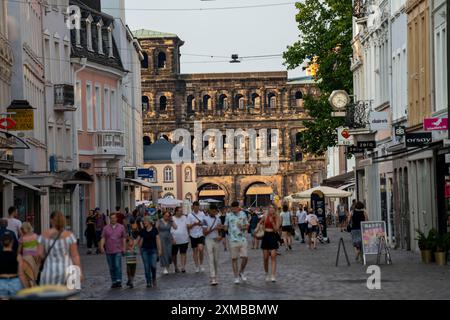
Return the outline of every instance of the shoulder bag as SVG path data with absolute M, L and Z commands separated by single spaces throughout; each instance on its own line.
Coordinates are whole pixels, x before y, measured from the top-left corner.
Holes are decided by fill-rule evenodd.
M 264 237 L 265 231 L 265 225 L 264 227 L 266 217 L 263 217 L 261 221 L 257 226 L 254 231 L 254 237 L 260 240 L 261 239 Z
M 37 285 L 40 285 L 41 277 L 42 272 L 44 267 L 45 262 L 49 255 L 51 251 L 54 247 L 56 243 L 59 239 L 62 234 L 64 230 L 63 230 L 59 232 L 57 236 L 54 240 L 48 251 L 46 253 L 41 263 L 37 277 L 36 282 Z

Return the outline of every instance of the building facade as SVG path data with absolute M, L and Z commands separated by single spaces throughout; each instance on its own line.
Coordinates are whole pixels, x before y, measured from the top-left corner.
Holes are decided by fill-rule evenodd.
M 11 103 L 11 84 L 13 60 L 13 54 L 8 35 L 7 10 L 7 2 L 3 0 L 0 3 L 0 118 L 8 117 L 7 108 Z M 7 180 L 0 176 L 0 208 L 2 212 L 6 212 L 9 206 L 13 205 L 13 185 Z M 12 150 L 4 148 L 3 147 L 7 147 L 2 141 L 2 145 L 0 157 L 0 171 L 3 173 L 8 173 L 13 167 L 13 161 Z
M 150 169 L 153 173 L 153 178 L 147 179 L 147 181 L 150 185 L 152 189 L 143 189 L 140 194 L 141 200 L 152 200 L 156 203 L 159 198 L 170 198 L 183 200 L 187 200 L 191 202 L 197 200 L 196 195 L 197 191 L 196 174 L 196 167 L 194 162 L 176 164 L 172 162 L 171 154 L 175 145 L 163 138 L 159 138 L 155 143 L 144 147 L 144 168 Z
M 184 43 L 176 35 L 146 30 L 139 30 L 134 32 L 144 51 L 144 59 L 142 63 L 142 104 L 144 112 L 144 145 L 150 145 L 162 136 L 173 143 L 172 131 L 178 128 L 188 129 L 194 137 L 194 123 L 201 123 L 203 131 L 210 129 L 218 129 L 225 135 L 227 129 L 241 130 L 279 129 L 279 140 L 269 143 L 270 150 L 273 146 L 279 146 L 279 171 L 272 175 L 265 175 L 261 172 L 263 165 L 246 163 L 236 164 L 217 163 L 213 164 L 197 163 L 196 168 L 198 198 L 215 196 L 227 204 L 233 200 L 238 200 L 247 205 L 255 204 L 255 191 L 248 192 L 255 185 L 260 187 L 261 197 L 268 197 L 273 199 L 306 189 L 311 186 L 320 182 L 324 177 L 324 159 L 314 159 L 305 154 L 296 146 L 304 127 L 301 121 L 309 119 L 303 108 L 303 97 L 308 94 L 317 95 L 317 89 L 310 77 L 291 80 L 287 79 L 287 72 L 180 74 L 180 48 Z M 234 150 L 240 150 L 249 145 L 249 140 L 245 138 L 234 144 Z M 216 140 L 208 138 L 201 144 L 205 149 L 219 143 L 220 137 Z M 225 146 L 231 147 L 228 141 L 223 138 Z
M 371 219 L 387 221 L 389 242 L 396 247 L 411 250 L 418 250 L 415 233 L 417 229 L 427 232 L 432 228 L 437 228 L 441 233 L 450 232 L 448 199 L 445 194 L 448 174 L 448 165 L 445 161 L 445 156 L 449 151 L 445 141 L 449 130 L 431 131 L 432 139 L 430 143 L 413 148 L 406 145 L 405 140 L 413 134 L 423 134 L 428 130 L 425 126 L 425 120 L 431 118 L 438 122 L 440 118 L 447 118 L 448 95 L 446 67 L 443 61 L 447 61 L 446 36 L 445 1 L 411 0 L 372 1 L 354 0 L 354 50 L 353 65 L 356 107 L 368 120 L 370 112 L 381 111 L 387 112 L 391 124 L 387 130 L 373 130 L 368 123 L 352 130 L 355 141 L 376 140 L 376 148 L 358 156 L 356 162 L 357 197 L 366 202 Z
M 75 75 L 75 99 L 77 108 L 78 158 L 80 168 L 93 177 L 94 183 L 82 185 L 80 189 L 80 208 L 81 216 L 85 217 L 90 209 L 98 207 L 104 212 L 111 212 L 118 203 L 117 199 L 121 196 L 117 181 L 121 174 L 120 163 L 124 158 L 126 154 L 124 138 L 124 127 L 121 100 L 122 95 L 121 82 L 126 73 L 113 35 L 114 23 L 114 17 L 101 12 L 100 4 L 91 4 L 94 8 L 88 6 L 81 1 L 74 1 L 70 4 L 79 6 L 81 10 L 81 29 L 71 29 L 72 59 Z

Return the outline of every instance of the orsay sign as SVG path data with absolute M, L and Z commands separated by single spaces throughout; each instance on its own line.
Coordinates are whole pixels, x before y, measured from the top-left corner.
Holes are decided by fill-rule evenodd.
M 406 147 L 419 147 L 428 145 L 432 143 L 432 136 L 431 132 L 422 132 L 418 133 L 407 133 L 405 139 L 406 143 Z

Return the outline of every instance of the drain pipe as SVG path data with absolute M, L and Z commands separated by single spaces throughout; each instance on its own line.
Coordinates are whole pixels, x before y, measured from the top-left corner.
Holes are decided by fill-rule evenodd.
M 73 152 L 75 164 L 74 169 L 79 170 L 79 164 L 78 141 L 78 122 L 77 111 L 72 113 L 72 128 L 73 132 L 72 137 L 72 142 Z M 79 208 L 80 200 L 80 185 L 76 185 L 74 192 L 78 195 L 72 198 L 77 200 L 72 204 L 72 206 L 74 213 L 77 212 L 79 227 L 78 226 L 79 232 L 77 236 L 77 241 L 78 243 L 82 242 L 83 237 L 80 235 L 84 234 L 83 225 L 84 227 L 82 215 L 81 208 Z M 87 58 L 80 58 L 78 62 L 72 60 L 71 62 L 79 64 L 81 67 L 77 70 L 73 72 L 73 83 L 76 89 L 77 74 L 85 69 L 87 62 Z M 81 109 L 81 100 L 77 102 L 80 104 L 76 107 Z M 77 90 L 81 90 L 81 81 L 80 86 Z M 77 95 L 77 92 L 74 93 Z M 75 218 L 74 221 L 75 224 Z

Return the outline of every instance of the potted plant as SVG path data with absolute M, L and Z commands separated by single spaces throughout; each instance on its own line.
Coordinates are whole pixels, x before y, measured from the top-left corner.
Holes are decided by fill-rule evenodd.
M 436 234 L 435 238 L 434 239 L 434 251 L 435 260 L 438 265 L 443 266 L 447 264 L 447 253 L 449 246 L 450 238 L 449 234 Z
M 433 229 L 429 231 L 428 236 L 425 235 L 425 233 L 419 230 L 416 230 L 418 236 L 416 239 L 418 242 L 419 249 L 421 250 L 421 254 L 422 262 L 426 264 L 430 264 L 432 261 L 433 256 L 432 254 L 434 238 L 435 238 L 435 233 L 436 233 L 434 229 Z

